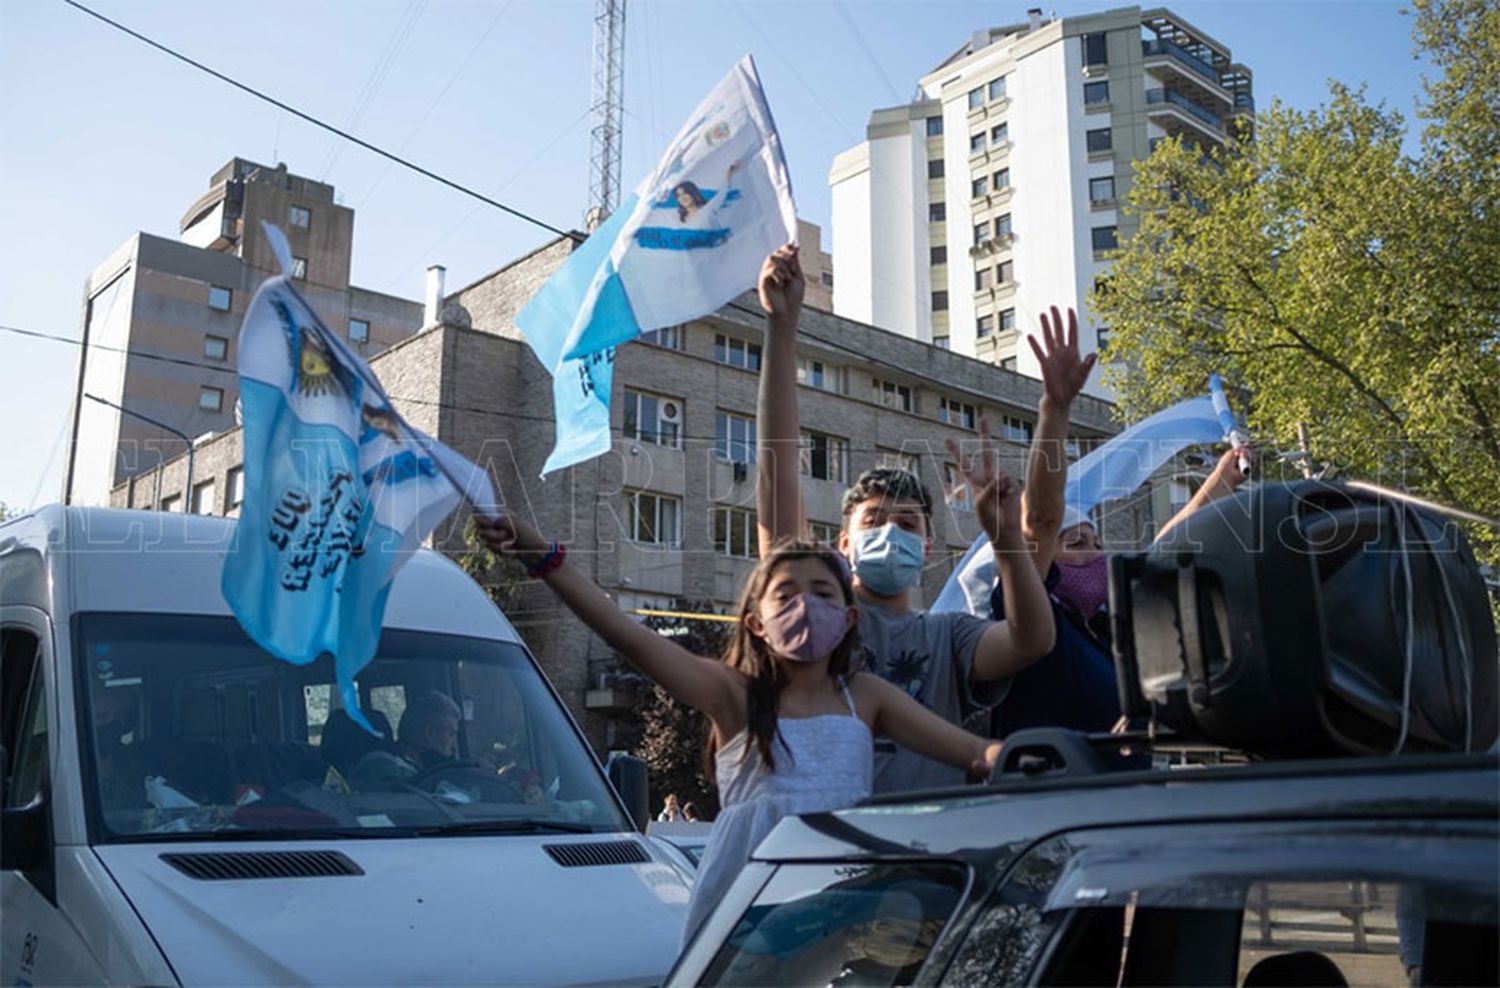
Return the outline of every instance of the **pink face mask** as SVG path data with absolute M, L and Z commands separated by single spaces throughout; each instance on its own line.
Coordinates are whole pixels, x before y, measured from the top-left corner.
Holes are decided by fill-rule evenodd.
M 766 643 L 777 654 L 799 662 L 816 662 L 827 658 L 844 639 L 848 631 L 847 608 L 812 594 L 800 594 L 792 599 L 775 615 L 764 621 Z
M 1051 593 L 1083 618 L 1089 618 L 1108 602 L 1108 556 L 1101 555 L 1086 563 L 1076 565 L 1057 560 L 1060 577 Z

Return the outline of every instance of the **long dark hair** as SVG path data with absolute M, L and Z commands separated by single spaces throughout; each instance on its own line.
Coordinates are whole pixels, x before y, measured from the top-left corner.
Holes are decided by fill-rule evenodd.
M 738 624 L 724 652 L 723 662 L 747 676 L 747 731 L 768 770 L 775 771 L 774 743 L 778 736 L 778 714 L 779 696 L 787 682 L 786 671 L 763 640 L 748 628 L 746 618 L 756 610 L 769 585 L 776 566 L 784 562 L 802 559 L 814 559 L 823 563 L 834 575 L 841 589 L 846 606 L 854 606 L 856 600 L 847 564 L 837 552 L 825 544 L 810 541 L 789 539 L 778 542 L 758 563 L 747 580 L 737 608 Z M 827 671 L 830 679 L 837 681 L 849 675 L 859 650 L 858 625 L 851 628 L 829 657 Z M 705 771 L 708 778 L 715 778 L 716 744 L 711 729 L 705 748 Z
M 704 206 L 707 200 L 697 185 L 690 181 L 683 181 L 675 186 L 672 190 L 671 196 L 673 204 L 677 205 L 680 221 L 686 221 L 689 214 L 687 209 L 677 203 L 676 199 L 678 192 L 686 192 L 695 208 Z

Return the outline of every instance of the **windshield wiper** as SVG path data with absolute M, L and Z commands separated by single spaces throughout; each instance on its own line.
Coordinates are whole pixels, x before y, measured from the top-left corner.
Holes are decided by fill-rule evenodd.
M 562 833 L 595 833 L 597 829 L 593 825 L 557 820 L 528 818 L 512 820 L 476 820 L 456 821 L 424 828 L 416 828 L 411 831 L 412 836 L 436 836 L 458 834 L 492 834 L 553 832 Z

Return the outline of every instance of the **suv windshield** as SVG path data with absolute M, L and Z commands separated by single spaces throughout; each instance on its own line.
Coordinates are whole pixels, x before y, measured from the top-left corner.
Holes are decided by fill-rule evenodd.
M 253 645 L 231 617 L 94 613 L 80 617 L 77 654 L 84 695 L 88 790 L 92 816 L 102 840 L 204 834 L 266 837 L 560 831 L 622 831 L 630 828 L 584 744 L 519 644 L 391 628 L 382 633 L 379 654 L 357 679 L 361 706 L 382 737 L 372 737 L 343 711 L 330 656 L 300 667 L 276 659 Z

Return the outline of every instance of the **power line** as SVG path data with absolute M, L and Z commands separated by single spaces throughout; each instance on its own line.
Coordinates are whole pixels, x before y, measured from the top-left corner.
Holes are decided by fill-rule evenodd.
M 566 231 L 513 207 L 507 205 L 360 138 L 235 79 L 95 11 L 76 0 L 61 0 L 66 4 L 159 51 L 246 93 L 408 169 L 556 235 L 576 240 L 582 239 L 580 235 Z

